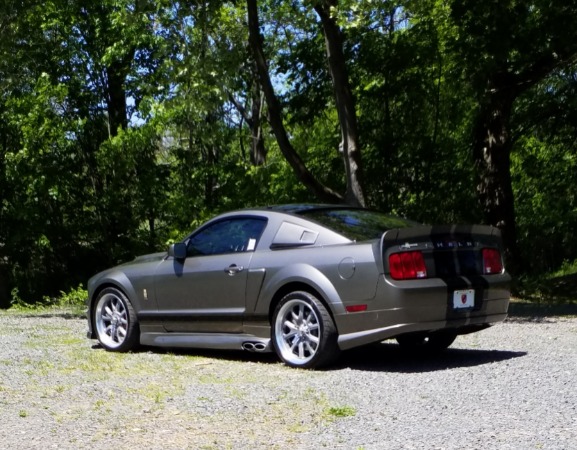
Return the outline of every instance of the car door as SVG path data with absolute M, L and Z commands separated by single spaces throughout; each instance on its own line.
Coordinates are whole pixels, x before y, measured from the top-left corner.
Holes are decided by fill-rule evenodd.
M 187 255 L 186 259 L 167 258 L 158 268 L 155 279 L 155 286 L 159 315 L 166 330 L 172 332 L 241 332 L 246 300 L 246 282 L 251 259 L 259 238 L 266 225 L 266 220 L 259 217 L 234 217 L 210 223 L 191 236 L 187 242 Z

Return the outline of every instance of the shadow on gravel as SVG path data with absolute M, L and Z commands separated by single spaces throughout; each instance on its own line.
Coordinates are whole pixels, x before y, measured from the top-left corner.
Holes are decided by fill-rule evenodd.
M 130 353 L 145 353 L 170 354 L 176 357 L 193 357 L 208 358 L 198 364 L 210 364 L 212 360 L 216 360 L 240 362 L 254 362 L 264 364 L 281 364 L 275 353 L 264 353 L 250 352 L 242 350 L 220 350 L 206 349 L 184 348 L 143 347 Z M 98 343 L 96 342 L 90 347 L 94 350 L 107 351 Z
M 435 355 L 422 355 L 409 353 L 403 350 L 395 343 L 385 342 L 358 348 L 341 353 L 340 357 L 335 364 L 322 370 L 330 371 L 346 369 L 369 371 L 404 373 L 410 373 L 429 372 L 476 366 L 504 361 L 525 356 L 527 352 L 519 352 L 496 350 L 458 349 L 448 349 Z M 186 349 L 142 348 L 139 353 L 150 352 L 162 354 L 172 354 L 176 357 L 202 357 L 207 359 L 198 363 L 202 365 L 210 365 L 212 360 L 243 362 L 250 362 L 262 364 L 281 364 L 275 353 L 254 353 L 243 351 L 236 351 L 193 349 Z M 102 349 L 99 344 L 94 344 L 91 349 Z
M 429 372 L 466 367 L 470 367 L 504 361 L 525 356 L 527 352 L 519 352 L 496 350 L 462 349 L 449 349 L 434 355 L 420 355 L 404 351 L 395 343 L 385 342 L 347 351 L 342 354 L 334 369 L 349 368 L 355 370 L 403 373 Z
M 62 312 L 56 311 L 58 312 L 47 312 L 35 313 L 25 314 L 27 313 L 18 314 L 18 318 L 19 317 L 27 319 L 33 318 L 31 319 L 45 318 L 49 319 L 50 318 L 61 318 L 67 320 L 86 320 L 86 315 L 83 313 L 77 313 L 65 311 L 66 312 Z

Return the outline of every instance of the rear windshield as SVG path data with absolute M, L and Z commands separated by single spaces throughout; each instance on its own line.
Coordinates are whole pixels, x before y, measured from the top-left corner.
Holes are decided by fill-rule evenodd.
M 307 218 L 313 220 L 330 229 L 352 240 L 361 241 L 380 238 L 383 233 L 388 230 L 394 228 L 406 228 L 416 225 L 416 223 L 408 220 L 393 216 L 386 215 L 382 213 L 368 210 L 339 208 L 337 209 L 312 209 L 299 211 L 298 214 Z

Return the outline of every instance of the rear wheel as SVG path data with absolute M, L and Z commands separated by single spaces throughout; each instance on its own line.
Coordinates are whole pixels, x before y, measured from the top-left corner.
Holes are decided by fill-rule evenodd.
M 405 349 L 410 351 L 427 352 L 436 352 L 444 350 L 450 346 L 455 340 L 458 334 L 454 331 L 437 331 L 439 332 L 428 333 L 415 333 L 398 336 L 396 339 L 400 346 Z
M 109 351 L 124 352 L 134 349 L 138 346 L 139 342 L 140 334 L 138 322 L 135 312 L 128 298 L 119 290 L 115 288 L 106 288 L 100 292 L 97 298 L 94 313 L 94 323 L 98 340 L 103 347 Z
M 340 352 L 337 343 L 337 331 L 331 316 L 323 304 L 315 297 L 307 292 L 298 291 L 289 294 L 282 299 L 276 308 L 273 317 L 273 345 L 277 354 L 284 363 L 292 367 L 309 368 L 316 368 L 324 366 L 336 360 Z

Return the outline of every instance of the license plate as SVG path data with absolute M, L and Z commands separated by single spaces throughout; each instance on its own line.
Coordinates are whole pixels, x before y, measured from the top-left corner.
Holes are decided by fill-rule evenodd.
M 472 288 L 467 290 L 458 290 L 454 291 L 453 300 L 453 305 L 454 309 L 469 309 L 474 307 L 474 302 L 475 292 Z

